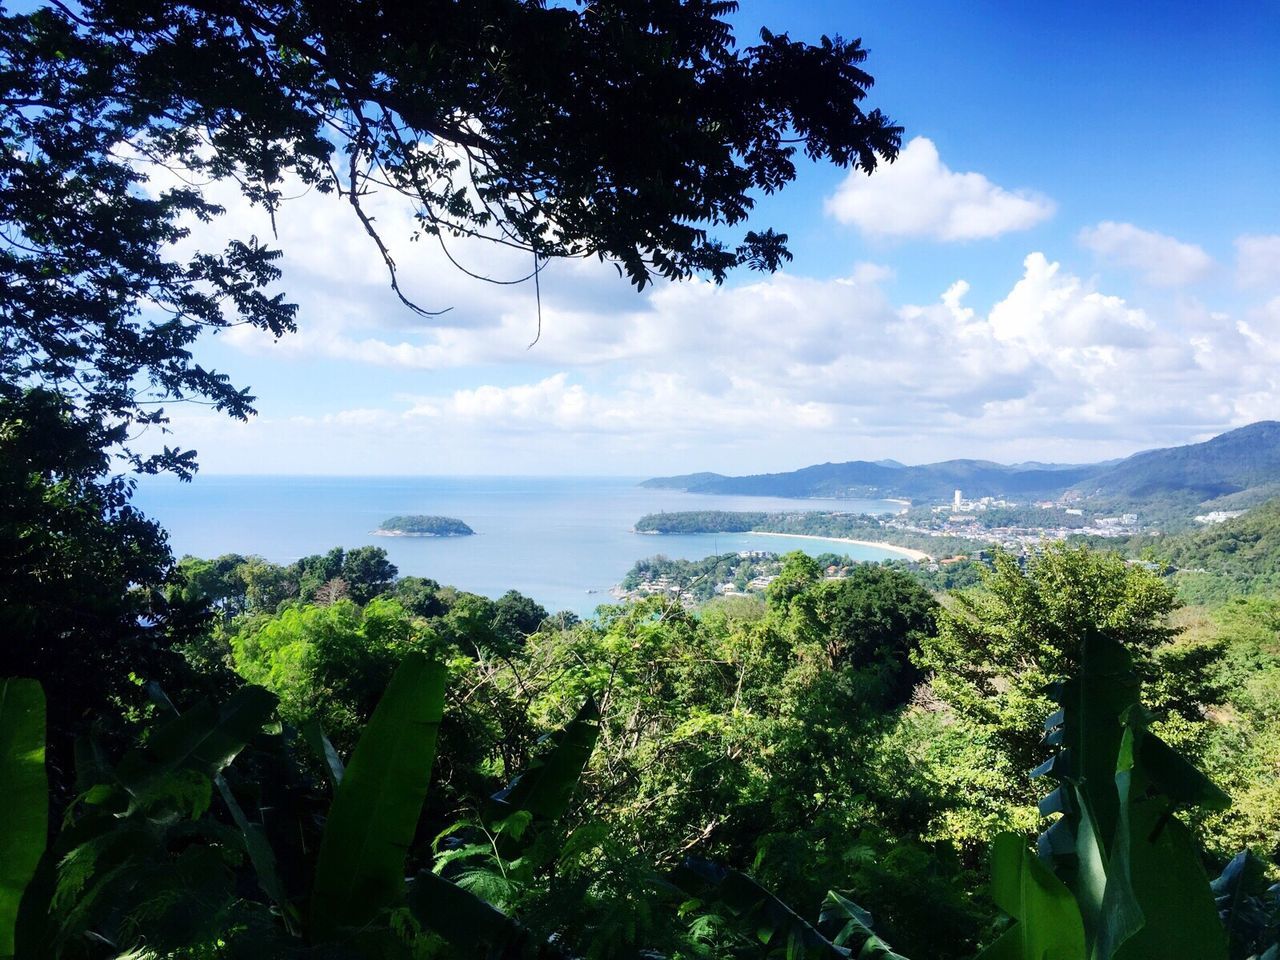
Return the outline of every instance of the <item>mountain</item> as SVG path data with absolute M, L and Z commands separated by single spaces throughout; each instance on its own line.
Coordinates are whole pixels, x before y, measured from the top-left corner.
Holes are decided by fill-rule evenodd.
M 1201 502 L 1262 489 L 1280 481 L 1280 421 L 1262 421 L 1229 432 L 1202 443 L 1138 453 L 1096 473 L 1076 485 L 1075 490 L 1083 496 L 1140 502 L 1163 497 L 1173 496 L 1190 501 Z
M 647 480 L 643 486 L 712 494 L 761 495 L 806 498 L 904 498 L 927 501 L 947 501 L 958 488 L 967 499 L 986 496 L 1028 499 L 1071 497 L 1121 505 L 1173 500 L 1188 505 L 1227 498 L 1224 502 L 1243 507 L 1274 494 L 1280 482 L 1280 422 L 1264 421 L 1234 430 L 1206 442 L 1139 453 L 1125 459 L 1085 465 L 1027 463 L 1015 465 L 964 459 L 910 466 L 895 461 L 826 463 L 788 472 L 734 477 L 709 472 Z
M 854 498 L 902 498 L 949 501 L 957 488 L 967 496 L 1053 496 L 1086 479 L 1095 467 L 1018 468 L 980 460 L 952 460 L 934 464 L 913 466 L 857 461 L 816 465 L 790 472 L 737 477 L 706 473 L 647 480 L 644 486 L 685 490 L 690 492 L 795 497 Z

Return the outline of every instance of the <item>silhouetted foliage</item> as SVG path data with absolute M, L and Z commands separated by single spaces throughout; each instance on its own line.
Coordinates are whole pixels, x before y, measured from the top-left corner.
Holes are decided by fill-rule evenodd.
M 164 532 L 130 505 L 133 482 L 108 475 L 109 449 L 122 438 L 122 428 L 107 430 L 94 421 L 76 417 L 62 398 L 41 389 L 0 399 L 0 607 L 0 674 L 35 678 L 58 694 L 49 705 L 50 759 L 57 791 L 64 787 L 72 739 L 97 720 L 119 716 L 123 704 L 134 705 L 143 698 L 135 678 L 165 679 L 186 671 L 184 660 L 170 649 L 204 627 L 203 605 L 165 597 L 164 589 L 177 579 Z
M 758 44 L 738 47 L 725 18 L 736 5 L 718 0 L 593 3 L 581 8 L 524 0 L 476 4 L 379 0 L 265 3 L 257 0 L 88 0 L 0 16 L 0 217 L 6 232 L 0 255 L 1 388 L 11 397 L 22 384 L 43 383 L 71 396 L 82 411 L 115 422 L 166 424 L 163 402 L 196 397 L 239 419 L 253 413 L 253 397 L 191 356 L 199 334 L 245 324 L 281 337 L 295 328 L 295 308 L 276 289 L 278 252 L 254 237 L 232 239 L 223 250 L 176 251 L 192 222 L 214 220 L 222 211 L 201 189 L 210 180 L 235 180 L 245 197 L 275 217 L 292 182 L 344 200 L 385 261 L 391 286 L 409 308 L 430 315 L 400 291 L 395 264 L 362 200 L 369 190 L 395 191 L 415 213 L 417 236 L 445 246 L 456 237 L 480 237 L 527 253 L 532 277 L 549 258 L 598 256 L 616 263 L 635 285 L 704 272 L 719 281 L 737 265 L 772 271 L 789 259 L 785 236 L 767 228 L 723 238 L 749 216 L 756 194 L 774 192 L 795 178 L 798 155 L 869 171 L 896 154 L 902 132 L 878 111 L 861 108 L 872 78 L 860 68 L 866 54 L 859 42 L 825 37 L 815 46 L 764 30 Z M 189 476 L 195 465 L 191 453 L 170 449 L 134 464 Z

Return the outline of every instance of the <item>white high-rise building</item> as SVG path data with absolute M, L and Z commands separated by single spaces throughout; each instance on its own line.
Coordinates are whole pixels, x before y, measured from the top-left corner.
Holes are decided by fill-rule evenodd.
M 953 508 L 957 510 L 961 508 L 962 500 L 962 492 L 959 488 L 954 491 L 953 502 Z

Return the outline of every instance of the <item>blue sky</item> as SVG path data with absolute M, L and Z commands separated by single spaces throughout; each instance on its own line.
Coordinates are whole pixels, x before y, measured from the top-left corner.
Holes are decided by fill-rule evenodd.
M 419 299 L 455 310 L 434 326 L 406 313 L 387 293 L 378 263 L 339 203 L 312 195 L 290 203 L 280 217 L 288 293 L 301 303 L 300 334 L 274 345 L 244 332 L 205 342 L 201 358 L 254 388 L 261 416 L 242 427 L 193 409 L 175 415 L 176 440 L 198 448 L 209 472 L 654 474 L 710 469 L 732 472 L 788 469 L 826 460 L 891 457 L 914 462 L 957 456 L 1088 461 L 1203 438 L 1280 411 L 1280 3 L 776 3 L 745 0 L 736 20 L 740 42 L 751 42 L 759 25 L 811 40 L 823 32 L 864 39 L 876 85 L 870 99 L 906 127 L 906 149 L 896 165 L 870 178 L 810 165 L 790 188 L 760 203 L 755 221 L 789 232 L 796 261 L 780 276 L 742 274 L 719 291 L 699 282 L 664 287 L 641 297 L 599 264 L 557 265 L 544 286 L 544 336 L 533 349 L 533 290 L 478 285 L 408 244 L 399 258 Z M 479 248 L 461 251 L 474 266 L 513 274 L 520 267 Z M 226 230 L 263 229 L 229 194 Z M 403 213 L 387 205 L 379 222 L 394 228 Z

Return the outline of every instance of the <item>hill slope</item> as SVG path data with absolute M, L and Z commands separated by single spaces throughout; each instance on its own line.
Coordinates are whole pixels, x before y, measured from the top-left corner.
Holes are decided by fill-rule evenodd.
M 1189 599 L 1199 602 L 1222 600 L 1235 595 L 1280 589 L 1280 498 L 1270 501 L 1234 519 L 1202 528 L 1160 538 L 1143 538 L 1136 546 L 1145 546 L 1156 556 L 1177 565 L 1184 593 Z
M 1077 483 L 1075 490 L 1085 496 L 1096 496 L 1120 500 L 1142 501 L 1173 495 L 1190 501 L 1201 502 L 1263 488 L 1280 481 L 1280 421 L 1262 421 L 1229 432 L 1202 443 L 1138 453 Z
M 891 466 L 865 461 L 821 464 L 786 473 L 733 477 L 705 473 L 649 480 L 643 485 L 705 493 L 796 497 L 950 499 L 955 489 L 962 489 L 966 496 L 998 496 L 1003 495 L 1044 496 L 1057 494 L 1088 477 L 1094 467 L 1036 468 L 1015 468 L 980 460 L 954 460 L 935 464 L 916 466 Z

